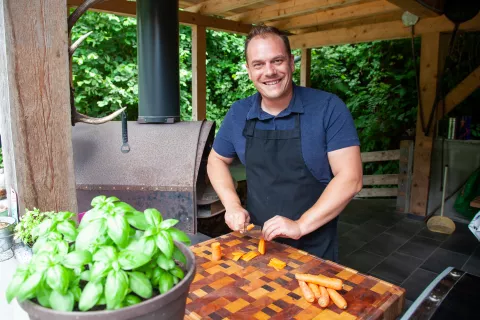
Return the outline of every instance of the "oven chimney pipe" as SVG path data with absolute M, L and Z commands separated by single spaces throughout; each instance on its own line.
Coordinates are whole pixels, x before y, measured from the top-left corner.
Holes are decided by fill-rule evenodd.
M 136 1 L 137 21 L 137 41 L 138 45 L 137 52 L 138 66 L 139 110 L 138 123 L 172 123 L 180 121 L 179 62 L 179 33 L 178 0 L 161 1 L 157 0 L 142 0 Z

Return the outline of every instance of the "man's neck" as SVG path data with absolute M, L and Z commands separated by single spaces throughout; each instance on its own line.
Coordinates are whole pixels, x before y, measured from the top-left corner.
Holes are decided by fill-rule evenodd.
M 292 89 L 287 96 L 276 99 L 270 99 L 263 97 L 262 96 L 261 106 L 262 110 L 274 116 L 276 116 L 279 114 L 288 107 L 293 96 L 293 87 Z

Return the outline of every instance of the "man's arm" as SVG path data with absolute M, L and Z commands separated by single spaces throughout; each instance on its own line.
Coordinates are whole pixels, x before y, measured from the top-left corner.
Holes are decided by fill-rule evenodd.
M 308 210 L 303 214 L 299 220 L 295 221 L 279 216 L 274 217 L 265 223 L 263 232 L 265 240 L 269 241 L 278 236 L 297 239 L 312 232 L 330 221 L 340 214 L 340 213 L 357 193 L 362 189 L 362 183 L 363 177 L 360 150 L 359 146 L 352 146 L 332 151 L 328 153 L 328 158 L 334 177 L 330 182 L 316 203 Z
M 225 220 L 230 229 L 237 231 L 243 229 L 245 224 L 249 222 L 249 216 L 247 211 L 242 207 L 241 202 L 236 192 L 232 176 L 229 170 L 229 165 L 233 162 L 233 158 L 227 158 L 220 155 L 212 149 L 209 155 L 207 166 L 207 170 L 210 181 L 226 210 L 225 215 Z

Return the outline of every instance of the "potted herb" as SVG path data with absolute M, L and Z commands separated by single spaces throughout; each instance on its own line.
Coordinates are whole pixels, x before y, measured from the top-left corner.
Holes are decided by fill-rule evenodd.
M 26 247 L 32 248 L 33 245 L 38 235 L 35 234 L 36 227 L 45 219 L 52 216 L 55 212 L 42 212 L 38 209 L 34 207 L 34 210 L 29 210 L 27 209 L 25 213 L 21 218 L 19 222 L 15 227 L 14 231 L 15 235 L 15 239 L 20 239 Z
M 173 227 L 178 221 L 174 219 L 163 220 L 159 211 L 155 209 L 148 209 L 143 212 L 138 211 L 128 204 L 114 197 L 98 196 L 92 200 L 93 208 L 86 213 L 77 227 L 73 212 L 59 212 L 44 220 L 35 230 L 38 238 L 33 247 L 33 256 L 30 263 L 18 268 L 6 292 L 7 301 L 17 298 L 21 306 L 29 315 L 31 319 L 160 319 L 183 319 L 187 294 L 195 273 L 194 255 L 185 244 L 191 243 L 186 234 Z

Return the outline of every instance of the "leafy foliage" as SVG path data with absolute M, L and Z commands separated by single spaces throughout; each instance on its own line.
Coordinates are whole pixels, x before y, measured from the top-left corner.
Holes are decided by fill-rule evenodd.
M 35 299 L 42 306 L 62 311 L 71 311 L 75 309 L 87 311 L 95 307 L 111 310 L 138 303 L 158 293 L 164 294 L 184 278 L 185 257 L 175 244 L 174 240 L 188 244 L 190 240 L 186 234 L 174 227 L 179 221 L 174 219 L 164 220 L 158 210 L 150 208 L 141 213 L 128 204 L 114 197 L 97 196 L 92 201 L 92 209 L 85 213 L 79 226 L 75 222 L 76 216 L 70 212 L 60 212 L 51 214 L 33 229 L 33 236 L 38 238 L 33 247 L 34 254 L 30 263 L 19 267 L 7 289 L 6 296 L 9 303 L 15 298 L 20 302 L 29 299 Z
M 32 247 L 37 237 L 36 237 L 34 233 L 34 229 L 45 219 L 51 216 L 54 212 L 42 212 L 38 209 L 34 207 L 34 210 L 26 210 L 25 214 L 21 218 L 20 222 L 16 225 L 14 230 L 15 232 L 15 238 L 19 239 L 25 244 L 30 247 Z

